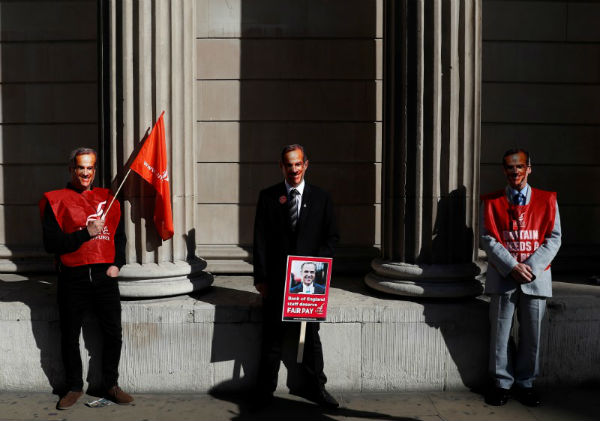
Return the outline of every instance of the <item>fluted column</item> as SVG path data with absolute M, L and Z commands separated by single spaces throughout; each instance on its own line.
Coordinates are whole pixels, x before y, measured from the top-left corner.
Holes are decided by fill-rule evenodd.
M 393 294 L 430 297 L 455 297 L 477 295 L 482 291 L 481 283 L 475 279 L 480 272 L 477 260 L 477 215 L 479 184 L 481 39 L 481 0 L 389 0 L 385 2 L 384 139 L 383 152 L 382 257 L 372 261 L 373 272 L 366 276 L 365 281 L 372 288 Z
M 110 0 L 110 102 L 110 119 L 111 165 L 114 180 L 120 180 L 123 175 L 120 171 L 140 141 L 149 131 L 161 112 L 165 111 L 164 117 L 175 234 L 172 239 L 163 242 L 158 235 L 153 223 L 154 193 L 151 187 L 135 174 L 130 175 L 124 189 L 123 212 L 128 240 L 127 247 L 127 264 L 122 268 L 120 285 L 121 295 L 131 297 L 165 296 L 187 293 L 212 284 L 212 276 L 203 271 L 207 264 L 195 255 L 195 151 L 193 131 L 194 32 L 195 0 L 146 1 L 128 0 Z

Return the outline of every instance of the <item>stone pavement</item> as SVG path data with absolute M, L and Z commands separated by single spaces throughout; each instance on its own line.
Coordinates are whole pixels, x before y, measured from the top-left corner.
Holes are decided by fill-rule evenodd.
M 112 405 L 100 408 L 89 408 L 83 404 L 96 398 L 86 395 L 70 410 L 62 411 L 55 409 L 57 397 L 50 393 L 18 393 L 12 392 L 0 393 L 0 421 L 60 420 L 75 421 L 149 421 L 256 420 L 389 420 L 398 421 L 421 420 L 471 421 L 499 420 L 506 421 L 572 421 L 597 420 L 600 413 L 599 389 L 570 389 L 568 390 L 542 391 L 544 403 L 540 408 L 527 408 L 512 399 L 505 407 L 491 407 L 485 404 L 481 395 L 469 392 L 334 393 L 342 405 L 338 410 L 323 410 L 311 402 L 290 394 L 277 394 L 271 407 L 257 412 L 250 411 L 248 402 L 240 395 L 213 396 L 204 394 L 135 394 L 135 405 L 125 406 Z

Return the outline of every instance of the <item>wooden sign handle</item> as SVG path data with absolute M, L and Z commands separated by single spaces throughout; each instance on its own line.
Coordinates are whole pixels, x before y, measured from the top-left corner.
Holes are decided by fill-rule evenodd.
M 297 363 L 302 363 L 303 357 L 304 348 L 306 331 L 306 323 L 308 322 L 302 321 L 300 327 L 300 332 L 298 348 L 297 359 Z

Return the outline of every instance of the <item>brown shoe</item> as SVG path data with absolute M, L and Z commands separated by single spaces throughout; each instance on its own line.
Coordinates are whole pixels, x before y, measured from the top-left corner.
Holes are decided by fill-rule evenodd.
M 111 387 L 107 392 L 107 397 L 114 402 L 121 405 L 126 405 L 132 402 L 134 399 L 132 396 L 125 392 L 117 385 Z
M 57 409 L 61 410 L 65 410 L 68 409 L 74 405 L 77 401 L 83 394 L 83 392 L 81 391 L 70 391 L 60 399 L 57 405 Z

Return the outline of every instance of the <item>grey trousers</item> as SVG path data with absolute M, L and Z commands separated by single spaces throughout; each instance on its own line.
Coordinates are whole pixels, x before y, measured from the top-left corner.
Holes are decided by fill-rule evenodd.
M 492 294 L 489 311 L 490 323 L 490 347 L 489 370 L 496 386 L 506 389 L 510 389 L 513 383 L 526 388 L 532 387 L 533 382 L 539 371 L 539 350 L 541 326 L 546 306 L 546 301 L 545 297 L 530 296 L 523 293 L 519 288 L 514 291 L 504 294 Z M 512 321 L 516 310 L 519 324 L 517 345 L 511 336 Z

